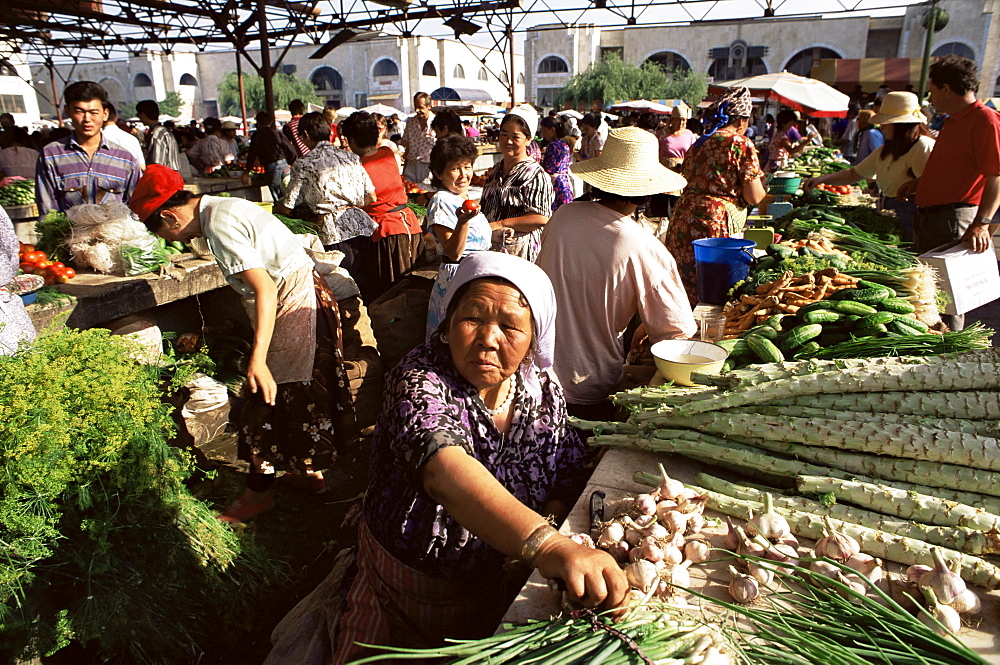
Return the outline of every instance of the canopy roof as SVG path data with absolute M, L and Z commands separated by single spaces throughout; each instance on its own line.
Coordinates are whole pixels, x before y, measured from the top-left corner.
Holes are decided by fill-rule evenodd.
M 821 81 L 785 72 L 766 74 L 709 85 L 710 92 L 717 94 L 726 89 L 741 86 L 768 99 L 776 100 L 795 110 L 801 111 L 815 117 L 830 117 L 845 116 L 848 109 L 849 97 Z

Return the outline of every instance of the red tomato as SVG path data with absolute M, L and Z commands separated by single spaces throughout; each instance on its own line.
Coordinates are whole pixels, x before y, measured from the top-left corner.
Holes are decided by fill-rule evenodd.
M 468 199 L 463 202 L 462 207 L 463 212 L 470 213 L 475 213 L 479 211 L 479 205 L 476 201 L 471 199 Z
M 52 276 L 46 276 L 44 279 L 44 284 L 47 286 L 51 286 L 55 284 L 56 282 L 56 277 Z
M 62 269 L 66 267 L 64 263 L 60 262 L 56 261 L 58 262 L 53 262 L 50 267 Z
M 71 267 L 65 267 L 62 271 L 63 276 L 67 277 L 67 279 L 73 279 L 76 275 L 76 270 Z
M 64 284 L 69 282 L 71 278 L 67 276 L 65 272 L 61 272 L 54 276 L 55 283 Z
M 34 245 L 30 244 L 23 244 L 21 247 L 21 251 L 25 253 L 33 252 L 37 250 L 36 249 Z
M 22 262 L 19 266 L 20 270 L 26 273 L 31 273 L 35 270 L 35 265 L 31 263 Z
M 45 267 L 46 275 L 57 276 L 63 273 L 64 268 L 59 268 L 54 265 L 56 264 L 51 264 Z
M 44 260 L 40 260 L 35 263 L 36 267 L 41 268 L 48 268 L 52 265 L 51 262 L 46 259 Z
M 24 261 L 28 263 L 36 263 L 41 260 L 45 260 L 47 258 L 44 253 L 32 250 L 24 253 Z
M 46 268 L 35 265 L 32 271 L 33 274 L 45 277 L 49 274 Z

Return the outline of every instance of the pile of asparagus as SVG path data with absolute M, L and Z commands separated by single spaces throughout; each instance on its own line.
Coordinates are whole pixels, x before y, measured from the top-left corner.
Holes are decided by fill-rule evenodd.
M 698 475 L 696 489 L 708 497 L 707 507 L 744 520 L 763 508 L 763 491 L 775 493 L 774 508 L 788 520 L 796 536 L 822 538 L 825 518 L 860 542 L 863 553 L 908 565 L 933 563 L 931 549 L 937 547 L 946 561 L 959 567 L 965 581 L 989 589 L 1000 589 L 1000 570 L 991 556 L 1000 553 L 1000 393 L 1000 349 L 987 349 L 949 356 L 796 362 L 762 365 L 710 379 L 716 385 L 686 389 L 640 389 L 618 394 L 617 400 L 633 409 L 628 423 L 580 423 L 597 431 L 591 442 L 598 446 L 635 446 L 655 452 L 670 452 L 734 470 L 770 485 L 735 484 L 707 474 Z

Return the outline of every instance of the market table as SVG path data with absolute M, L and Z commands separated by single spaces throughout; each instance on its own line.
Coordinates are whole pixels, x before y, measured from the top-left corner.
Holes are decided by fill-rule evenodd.
M 617 501 L 625 496 L 648 492 L 651 488 L 633 482 L 632 478 L 635 471 L 657 472 L 657 463 L 662 462 L 670 476 L 691 483 L 698 472 L 711 469 L 711 473 L 722 475 L 718 469 L 680 456 L 661 453 L 653 453 L 634 448 L 609 448 L 601 459 L 580 498 L 559 530 L 566 535 L 577 532 L 590 533 L 589 497 L 596 489 L 605 492 L 609 515 Z M 503 623 L 522 623 L 529 619 L 544 619 L 560 613 L 560 593 L 549 588 L 545 579 L 536 571 L 531 576 L 503 618 Z M 1000 664 L 1000 592 L 985 593 L 976 588 L 984 603 L 978 628 L 963 628 L 960 635 L 964 642 L 990 662 Z M 730 600 L 728 593 L 729 575 L 724 564 L 711 561 L 691 567 L 692 588 L 711 596 Z M 706 526 L 704 533 L 715 547 L 723 547 L 724 526 Z M 895 572 L 901 570 L 898 565 L 888 564 L 885 569 Z M 717 513 L 706 510 L 706 517 L 722 517 Z M 812 542 L 802 538 L 803 547 L 811 547 Z
M 38 210 L 36 204 L 33 203 L 28 205 L 8 206 L 2 206 L 13 223 L 17 239 L 22 242 L 28 244 L 34 244 L 37 237 L 34 229 L 36 221 L 38 217 Z
M 249 185 L 244 185 L 239 177 L 234 178 L 228 177 L 195 177 L 185 181 L 184 189 L 198 195 L 216 195 L 221 192 L 227 192 L 231 196 L 252 201 L 273 202 L 269 188 L 253 182 Z
M 27 307 L 36 330 L 42 330 L 60 316 L 68 314 L 65 325 L 75 328 L 91 328 L 118 318 L 223 287 L 226 283 L 214 259 L 199 258 L 193 255 L 184 255 L 161 273 L 157 272 L 130 277 L 121 277 L 81 271 L 70 283 L 58 285 L 60 291 L 77 299 L 72 303 L 45 306 L 34 304 Z

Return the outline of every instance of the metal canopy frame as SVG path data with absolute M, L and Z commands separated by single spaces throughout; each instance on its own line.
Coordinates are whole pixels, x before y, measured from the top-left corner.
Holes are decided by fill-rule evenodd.
M 512 99 L 515 83 L 513 36 L 532 27 L 544 13 L 559 28 L 588 23 L 611 27 L 634 25 L 675 25 L 684 23 L 735 20 L 724 12 L 738 0 L 447 0 L 433 6 L 429 0 L 7 0 L 0 40 L 32 61 L 45 63 L 52 74 L 54 65 L 133 56 L 150 49 L 168 54 L 231 46 L 264 80 L 269 109 L 273 111 L 272 77 L 292 44 L 313 44 L 319 53 L 372 30 L 407 37 L 417 34 L 443 33 L 452 25 L 460 42 L 481 23 L 497 49 L 510 54 L 508 81 Z M 901 9 L 916 3 L 911 0 L 803 0 L 752 0 L 739 6 L 756 8 L 754 15 L 735 18 L 779 18 L 854 13 L 876 9 Z M 656 20 L 657 11 L 673 12 L 674 19 Z M 256 61 L 248 49 L 259 46 Z M 489 72 L 499 80 L 498 72 Z

